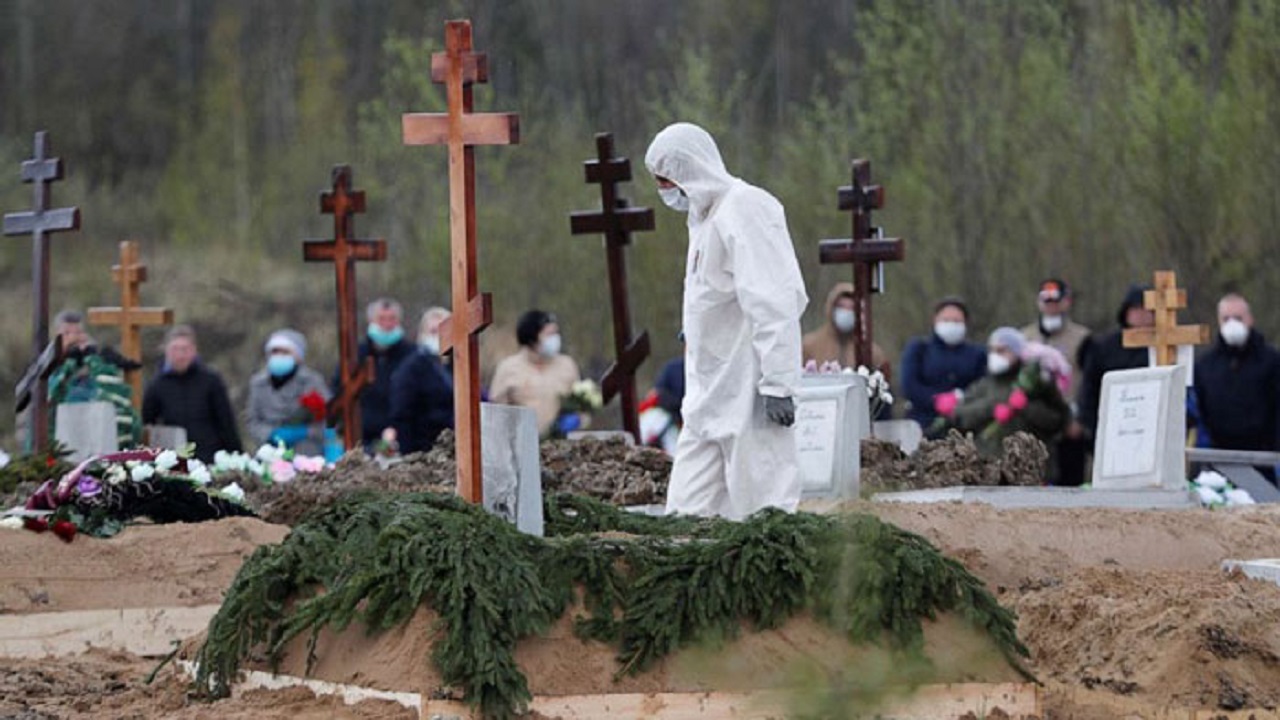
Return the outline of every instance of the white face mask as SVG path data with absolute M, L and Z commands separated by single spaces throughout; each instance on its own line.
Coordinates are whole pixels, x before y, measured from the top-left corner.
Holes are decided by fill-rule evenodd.
M 1041 328 L 1048 333 L 1054 333 L 1062 329 L 1064 322 L 1063 316 L 1059 314 L 1046 314 L 1041 317 Z
M 935 323 L 934 328 L 934 332 L 942 341 L 948 345 L 956 345 L 960 343 L 965 339 L 966 331 L 966 326 L 964 322 L 948 321 L 940 321 Z
M 842 333 L 849 333 L 853 331 L 856 326 L 856 316 L 855 311 L 851 309 L 838 307 L 833 310 L 832 317 L 832 321 L 837 330 Z
M 554 357 L 559 354 L 561 347 L 561 337 L 558 333 L 541 339 L 538 345 L 538 351 L 540 355 L 549 358 Z
M 1234 347 L 1241 347 L 1245 345 L 1249 337 L 1250 331 L 1249 327 L 1240 320 L 1232 317 L 1222 324 L 1220 328 L 1220 334 L 1224 342 L 1228 345 Z
M 993 375 L 1001 375 L 1009 371 L 1012 366 L 1012 361 L 1003 354 L 996 352 L 989 352 L 987 360 L 988 371 Z
M 688 196 L 677 186 L 673 186 L 668 188 L 659 188 L 659 194 L 664 203 L 670 208 L 679 212 L 688 212 L 690 204 Z
M 419 342 L 420 346 L 435 356 L 440 354 L 440 339 L 438 335 L 430 334 L 421 336 Z

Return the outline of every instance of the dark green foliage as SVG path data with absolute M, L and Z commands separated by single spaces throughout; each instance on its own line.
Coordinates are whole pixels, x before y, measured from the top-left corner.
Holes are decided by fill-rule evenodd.
M 73 468 L 65 459 L 70 451 L 55 440 L 49 450 L 29 454 L 14 458 L 0 470 L 0 496 L 14 492 L 21 484 L 36 484 L 52 478 L 60 477 Z
M 773 628 L 799 613 L 809 611 L 856 642 L 881 642 L 920 660 L 922 619 L 953 610 L 987 632 L 1014 665 L 1026 651 L 1014 634 L 1015 619 L 959 564 L 942 556 L 922 538 L 863 515 L 842 518 L 764 511 L 743 522 L 643 517 L 581 497 L 552 496 L 546 500 L 547 539 L 524 536 L 507 523 L 453 497 L 423 494 L 348 497 L 296 527 L 281 545 L 260 548 L 238 574 L 199 654 L 199 687 L 222 696 L 243 659 L 257 647 L 274 663 L 289 640 L 309 631 L 312 651 L 319 630 L 362 622 L 371 633 L 402 625 L 424 603 L 438 613 L 441 633 L 431 655 L 445 682 L 458 688 L 490 718 L 507 718 L 523 709 L 531 694 L 512 654 L 519 639 L 542 631 L 581 595 L 587 615 L 578 619 L 580 633 L 619 646 L 619 674 L 639 672 L 685 645 L 734 638 L 743 622 L 757 629 Z

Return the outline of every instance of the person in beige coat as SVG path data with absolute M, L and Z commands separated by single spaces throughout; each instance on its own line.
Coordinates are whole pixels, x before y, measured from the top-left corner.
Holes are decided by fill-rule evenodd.
M 803 363 L 814 361 L 820 366 L 829 361 L 838 361 L 842 367 L 856 367 L 855 356 L 855 338 L 856 319 L 854 300 L 854 286 L 846 281 L 834 285 L 827 297 L 823 325 L 817 329 L 804 335 L 802 341 Z M 887 381 L 892 381 L 892 367 L 879 344 L 872 343 L 872 370 L 880 370 Z
M 540 435 L 548 435 L 560 412 L 561 398 L 571 392 L 574 383 L 580 380 L 579 368 L 574 360 L 561 352 L 561 338 L 559 326 L 554 315 L 537 309 L 523 313 L 517 324 L 517 339 L 522 347 L 516 353 L 502 360 L 497 366 L 490 388 L 489 394 L 491 402 L 529 407 L 535 411 Z

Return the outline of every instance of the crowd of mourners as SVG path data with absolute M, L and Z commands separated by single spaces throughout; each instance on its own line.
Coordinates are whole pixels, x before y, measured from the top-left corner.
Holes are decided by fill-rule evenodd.
M 925 437 L 939 437 L 953 429 L 972 434 L 981 451 L 996 453 L 1007 435 L 1023 430 L 1041 439 L 1051 451 L 1049 482 L 1066 486 L 1085 483 L 1097 425 L 1102 376 L 1108 371 L 1148 366 L 1148 349 L 1124 347 L 1123 330 L 1152 326 L 1154 314 L 1143 306 L 1143 286 L 1130 287 L 1119 304 L 1114 328 L 1096 333 L 1071 319 L 1073 292 L 1065 280 L 1048 278 L 1037 287 L 1035 320 L 1022 327 L 1000 326 L 982 344 L 970 340 L 970 309 L 961 297 L 944 297 L 934 305 L 931 331 L 906 343 L 896 370 L 881 347 L 873 346 L 872 363 L 890 382 L 899 399 L 895 414 L 918 423 Z M 130 417 L 131 404 L 117 401 L 123 438 L 136 439 L 141 425 L 182 426 L 200 458 L 209 461 L 218 450 L 239 451 L 241 419 L 250 444 L 303 442 L 309 426 L 324 422 L 323 405 L 343 389 L 337 372 L 329 378 L 307 364 L 307 340 L 300 331 L 282 327 L 263 343 L 263 366 L 250 378 L 243 416 L 236 416 L 222 377 L 201 361 L 195 332 L 190 326 L 176 326 L 166 334 L 163 363 L 146 385 L 140 417 Z M 423 313 L 413 336 L 406 335 L 402 305 L 382 297 L 367 306 L 367 327 L 358 349 L 358 367 L 372 358 L 375 380 L 360 392 L 361 439 L 368 452 L 407 453 L 429 449 L 454 420 L 450 358 L 441 356 L 440 329 L 451 313 L 435 306 Z M 1196 358 L 1187 411 L 1196 444 L 1203 447 L 1280 451 L 1280 355 L 1255 328 L 1248 301 L 1233 292 L 1218 301 L 1216 340 Z M 485 391 L 486 400 L 532 408 L 543 436 L 557 429 L 563 400 L 580 378 L 579 365 L 563 350 L 559 324 L 554 314 L 530 309 L 516 322 L 518 352 L 500 361 Z M 101 382 L 138 364 L 96 344 L 85 332 L 81 315 L 67 311 L 54 321 L 64 343 L 64 360 L 50 379 L 50 398 L 56 403 L 99 398 L 128 386 Z M 852 284 L 840 283 L 826 297 L 822 325 L 803 337 L 803 358 L 807 365 L 853 367 L 856 321 Z M 656 409 L 661 425 L 642 428 L 653 443 L 672 449 L 679 428 L 684 379 L 682 357 L 663 365 L 641 410 Z

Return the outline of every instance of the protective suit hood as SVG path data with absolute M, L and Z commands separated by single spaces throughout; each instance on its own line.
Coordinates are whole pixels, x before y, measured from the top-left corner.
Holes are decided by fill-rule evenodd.
M 667 179 L 679 186 L 690 199 L 690 223 L 702 220 L 737 180 L 727 170 L 714 139 L 701 127 L 688 123 L 675 123 L 660 131 L 650 145 L 645 156 L 645 166 L 653 175 Z

